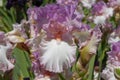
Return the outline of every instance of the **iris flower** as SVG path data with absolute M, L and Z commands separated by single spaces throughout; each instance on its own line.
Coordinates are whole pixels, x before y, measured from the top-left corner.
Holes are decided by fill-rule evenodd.
M 66 68 L 71 67 L 71 63 L 73 63 L 75 59 L 75 56 L 76 48 L 75 44 L 70 45 L 68 42 L 64 41 L 65 40 L 61 37 L 65 34 L 65 31 L 67 34 L 67 27 L 65 26 L 60 25 L 62 24 L 58 24 L 55 22 L 51 22 L 51 26 L 50 24 L 49 26 L 46 30 L 48 29 L 53 37 L 54 38 L 48 41 L 44 40 L 46 41 L 42 41 L 41 46 L 42 52 L 43 50 L 43 55 L 40 59 L 41 63 L 45 68 L 47 70 L 53 72 L 60 73 L 58 72 L 63 72 L 63 70 L 66 66 Z
M 72 64 L 75 60 L 76 46 L 73 41 L 72 32 L 73 27 L 69 25 L 67 25 L 67 21 L 74 19 L 75 19 L 76 16 L 73 16 L 75 10 L 75 6 L 71 5 L 52 4 L 49 4 L 44 7 L 36 8 L 38 7 L 32 8 L 28 10 L 29 20 L 33 20 L 35 23 L 36 24 L 31 24 L 31 27 L 34 27 L 30 30 L 33 30 L 33 33 L 31 34 L 34 34 L 35 30 L 36 27 L 38 31 L 39 29 L 38 33 L 35 34 L 40 35 L 41 31 L 44 31 L 46 37 L 40 41 L 40 44 L 38 44 L 39 52 L 41 55 L 39 56 L 40 64 L 46 70 L 52 72 L 58 73 L 63 72 L 66 67 L 66 69 L 72 66 Z M 33 35 L 33 38 L 35 38 L 35 35 Z
M 94 18 L 95 17 L 93 21 L 94 21 L 95 24 L 105 24 L 106 20 L 110 17 L 113 16 L 113 10 L 115 10 L 111 7 L 107 7 L 109 6 L 105 3 L 106 2 L 101 1 L 97 2 L 97 3 L 93 5 L 92 12 L 94 16 L 95 14 Z

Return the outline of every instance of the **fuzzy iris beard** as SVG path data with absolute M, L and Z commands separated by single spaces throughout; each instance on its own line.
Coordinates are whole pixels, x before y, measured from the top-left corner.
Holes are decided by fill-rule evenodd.
M 44 53 L 42 57 L 39 59 L 41 59 L 41 63 L 45 68 L 47 70 L 51 72 L 55 72 L 58 73 L 63 72 L 63 68 L 65 67 L 69 68 L 67 67 L 71 67 L 71 63 L 73 63 L 75 59 L 76 46 L 71 46 L 67 43 L 66 42 L 53 39 L 51 41 L 43 43 L 41 44 L 45 47 L 42 47 Z

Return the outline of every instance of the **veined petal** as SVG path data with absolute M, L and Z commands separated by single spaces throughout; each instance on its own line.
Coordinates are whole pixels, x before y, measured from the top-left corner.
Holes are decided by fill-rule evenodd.
M 65 66 L 67 66 L 67 68 L 71 66 L 71 62 L 72 64 L 75 59 L 76 46 L 71 46 L 67 43 L 63 41 L 58 41 L 54 39 L 53 38 L 50 42 L 42 43 L 43 45 L 42 49 L 44 53 L 42 57 L 39 59 L 41 59 L 41 63 L 45 68 L 47 70 L 53 72 L 60 73 L 58 72 L 63 72 L 64 65 Z

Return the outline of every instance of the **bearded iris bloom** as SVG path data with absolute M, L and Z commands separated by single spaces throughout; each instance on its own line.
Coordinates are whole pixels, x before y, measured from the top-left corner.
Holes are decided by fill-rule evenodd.
M 93 5 L 92 12 L 94 16 L 95 14 L 94 18 L 95 17 L 93 21 L 94 21 L 95 24 L 105 24 L 105 23 L 107 19 L 108 18 L 112 16 L 113 16 L 113 10 L 115 10 L 111 7 L 107 7 L 109 6 L 103 1 L 101 1 L 97 2 L 97 3 Z
M 63 70 L 64 66 L 68 68 L 69 67 L 71 67 L 71 63 L 73 63 L 75 59 L 75 57 L 76 47 L 74 43 L 73 46 L 66 42 L 62 40 L 62 36 L 64 35 L 64 31 L 67 31 L 63 28 L 65 28 L 63 25 L 63 27 L 60 25 L 53 22 L 51 25 L 48 29 L 51 30 L 52 34 L 53 34 L 54 38 L 49 41 L 42 42 L 41 45 L 42 45 L 41 48 L 43 51 L 43 57 L 42 55 L 40 62 L 41 60 L 41 64 L 46 68 L 46 70 L 53 72 L 63 72 Z
M 45 36 L 43 39 L 42 38 L 39 45 L 38 46 L 40 50 L 39 53 L 42 55 L 39 55 L 39 58 L 41 66 L 44 66 L 42 67 L 46 69 L 45 70 L 52 72 L 59 73 L 63 72 L 65 68 L 71 67 L 71 64 L 75 61 L 75 57 L 76 49 L 77 48 L 74 42 L 73 43 L 72 33 L 72 29 L 73 29 L 72 25 L 67 25 L 67 22 L 73 19 L 76 19 L 73 16 L 75 10 L 73 9 L 76 9 L 72 6 L 73 4 L 69 6 L 69 5 L 50 4 L 44 7 L 36 8 L 32 8 L 28 10 L 29 18 L 29 20 L 34 20 L 35 24 L 33 24 L 35 27 L 36 25 L 37 30 L 39 30 L 38 33 L 35 33 L 38 35 L 41 31 L 44 31 L 45 33 L 46 38 Z M 32 38 L 35 38 L 36 36 L 36 35 L 33 35 L 35 31 L 32 29 L 31 30 Z M 44 22 L 38 22 L 42 20 L 39 20 L 37 19 L 44 19 Z M 67 13 L 71 12 L 70 13 L 70 14 Z M 32 24 L 31 26 L 32 28 Z M 46 9 L 48 10 L 45 10 Z

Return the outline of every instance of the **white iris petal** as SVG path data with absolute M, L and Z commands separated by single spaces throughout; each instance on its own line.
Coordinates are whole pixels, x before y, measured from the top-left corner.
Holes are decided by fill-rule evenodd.
M 7 58 L 6 53 L 7 55 L 7 50 L 8 50 L 10 46 L 8 45 L 6 46 L 0 45 L 0 68 L 4 67 L 4 71 L 12 69 L 14 66 Z
M 67 43 L 63 41 L 58 41 L 54 39 L 49 42 L 43 43 L 44 47 L 41 48 L 44 50 L 44 53 L 42 57 L 41 58 L 41 63 L 44 67 L 45 65 L 46 70 L 50 71 L 58 73 L 56 72 L 63 72 L 63 68 L 64 66 L 69 67 L 71 66 L 71 64 L 75 59 L 76 46 L 71 46 Z

